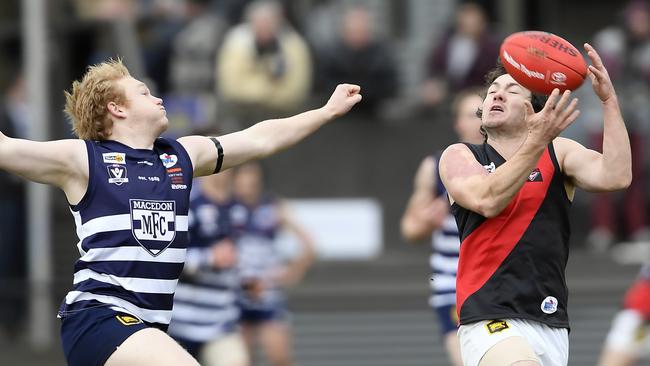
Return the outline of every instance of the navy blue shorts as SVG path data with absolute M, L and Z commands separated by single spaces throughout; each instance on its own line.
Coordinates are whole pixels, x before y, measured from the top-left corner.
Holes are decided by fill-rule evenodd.
M 256 325 L 267 322 L 274 321 L 281 321 L 283 322 L 288 320 L 288 313 L 287 309 L 283 306 L 276 306 L 262 309 L 254 309 L 242 307 L 240 314 L 240 322 L 250 324 Z
M 63 350 L 69 366 L 103 366 L 116 349 L 130 336 L 138 331 L 150 327 L 139 319 L 129 314 L 113 310 L 106 306 L 100 306 L 66 314 L 61 320 L 61 338 Z
M 435 307 L 434 309 L 438 317 L 442 334 L 445 335 L 450 332 L 456 332 L 458 328 L 458 322 L 456 310 L 456 305 L 447 305 L 445 306 Z

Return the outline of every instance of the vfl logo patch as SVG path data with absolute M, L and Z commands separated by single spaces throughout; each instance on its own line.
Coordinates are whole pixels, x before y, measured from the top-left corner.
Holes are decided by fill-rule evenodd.
M 509 326 L 506 321 L 502 320 L 494 320 L 486 324 L 486 327 L 489 333 L 492 334 L 497 333 L 509 328 Z
M 137 324 L 141 324 L 142 322 L 141 320 L 135 317 L 130 315 L 125 314 L 123 315 L 116 315 L 116 319 L 122 324 L 126 326 L 134 325 Z
M 178 161 L 178 157 L 175 155 L 170 155 L 166 153 L 164 153 L 159 156 L 165 168 L 170 168 L 174 166 Z
M 103 161 L 104 163 L 113 164 L 126 164 L 125 159 L 125 155 L 127 154 L 123 153 L 112 152 L 110 153 L 103 153 Z
M 541 309 L 544 313 L 549 314 L 555 313 L 557 311 L 558 305 L 558 299 L 552 296 L 548 296 L 542 301 L 541 305 Z
M 539 169 L 540 168 L 535 168 L 529 175 L 528 177 L 528 181 L 533 182 L 542 182 L 543 180 L 541 172 Z
M 132 224 L 132 233 L 137 242 L 153 256 L 157 256 L 163 251 L 173 242 L 176 233 L 175 228 L 175 201 L 161 201 L 134 199 L 130 199 L 130 208 Z
M 112 184 L 121 185 L 128 182 L 126 166 L 118 164 L 112 164 L 107 166 L 108 173 L 109 177 L 108 182 Z

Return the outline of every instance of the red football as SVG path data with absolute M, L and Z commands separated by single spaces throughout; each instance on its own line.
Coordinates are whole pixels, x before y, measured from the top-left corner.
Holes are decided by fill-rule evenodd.
M 512 34 L 503 41 L 500 50 L 501 61 L 508 73 L 521 85 L 532 91 L 548 95 L 555 88 L 562 90 L 574 90 L 582 84 L 587 74 L 587 65 L 581 54 L 572 44 L 560 37 L 551 33 L 536 31 L 526 31 Z

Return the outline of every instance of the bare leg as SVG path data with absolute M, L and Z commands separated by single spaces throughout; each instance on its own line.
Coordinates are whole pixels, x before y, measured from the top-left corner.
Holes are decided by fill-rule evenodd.
M 502 340 L 490 348 L 485 354 L 479 363 L 479 366 L 509 366 L 513 365 L 520 366 L 539 366 L 541 365 L 534 351 L 525 339 L 519 336 L 514 336 Z
M 444 338 L 445 347 L 449 358 L 453 366 L 463 366 L 460 349 L 460 345 L 458 337 L 456 331 L 451 331 L 446 334 Z
M 265 353 L 269 361 L 272 366 L 289 366 L 293 365 L 291 334 L 289 326 L 286 323 L 277 321 L 265 322 L 260 327 L 260 340 Z
M 146 366 L 150 365 L 165 366 L 199 366 L 199 364 L 194 358 L 169 336 L 165 333 L 155 328 L 146 328 L 135 333 L 125 340 L 109 358 L 104 366 Z

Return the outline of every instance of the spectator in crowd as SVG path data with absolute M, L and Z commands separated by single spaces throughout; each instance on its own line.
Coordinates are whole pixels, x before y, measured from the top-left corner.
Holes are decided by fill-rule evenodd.
M 218 104 L 214 74 L 215 70 L 217 53 L 228 25 L 225 19 L 212 5 L 215 1 L 209 0 L 184 0 L 184 12 L 185 24 L 171 42 L 171 53 L 169 71 L 170 91 L 165 97 L 170 125 L 167 136 L 176 135 L 183 135 L 193 130 L 202 128 L 213 129 L 215 120 L 217 120 Z M 218 128 L 230 131 L 236 128 L 227 128 L 221 123 Z
M 24 184 L 23 180 L 4 171 L 0 171 L 0 238 L 0 282 L 3 289 L 0 299 L 0 336 L 4 333 L 11 339 L 23 328 L 23 323 L 16 320 L 21 318 L 24 311 L 24 281 L 26 276 L 25 213 L 25 203 Z M 5 93 L 0 108 L 0 130 L 8 136 L 16 138 L 27 138 L 27 110 L 24 81 L 20 73 L 16 73 Z
M 242 292 L 239 300 L 241 311 L 240 320 L 244 337 L 251 353 L 258 340 L 271 366 L 289 366 L 294 364 L 292 352 L 290 327 L 286 299 L 283 289 L 299 283 L 314 259 L 314 250 L 311 237 L 297 222 L 292 219 L 287 209 L 282 203 L 266 194 L 264 190 L 262 170 L 260 164 L 250 163 L 237 168 L 234 184 L 234 191 L 237 202 L 231 209 L 231 225 L 237 241 L 239 275 L 242 282 Z M 275 238 L 281 229 L 287 230 L 297 238 L 301 250 L 292 258 L 288 259 L 276 243 Z
M 215 90 L 214 72 L 217 53 L 227 25 L 225 20 L 210 7 L 212 0 L 185 0 L 185 16 L 188 21 L 172 41 L 172 51 L 169 76 L 172 86 L 172 92 L 176 94 L 214 96 Z
M 633 154 L 633 178 L 631 186 L 622 193 L 602 193 L 593 197 L 591 213 L 591 230 L 587 238 L 588 246 L 597 251 L 603 251 L 618 239 L 619 233 L 628 241 L 650 241 L 650 233 L 646 209 L 646 194 L 647 186 L 644 177 L 646 167 L 644 146 L 647 142 L 647 136 L 650 126 L 650 58 L 650 2 L 643 0 L 632 0 L 625 7 L 622 14 L 622 24 L 608 27 L 597 33 L 594 39 L 595 46 L 600 50 L 604 64 L 610 70 L 612 80 L 620 95 L 621 108 L 627 123 Z M 592 115 L 599 108 L 588 108 L 591 112 L 587 122 L 588 139 L 591 146 L 597 149 L 601 148 L 603 131 L 600 115 Z M 624 218 L 620 222 L 626 225 L 621 231 L 618 227 L 620 217 Z M 622 205 L 622 215 L 616 213 Z M 597 103 L 593 97 L 588 100 Z
M 343 17 L 340 35 L 330 45 L 318 49 L 317 65 L 318 67 L 317 78 L 317 89 L 324 94 L 343 80 L 352 80 L 356 83 L 364 86 L 364 103 L 355 110 L 356 114 L 375 115 L 380 104 L 396 94 L 398 88 L 397 67 L 389 46 L 386 41 L 377 37 L 373 28 L 372 15 L 368 9 L 361 6 L 348 8 Z
M 626 293 L 623 304 L 623 308 L 616 315 L 606 339 L 603 351 L 600 358 L 599 366 L 632 366 L 642 358 L 650 355 L 650 262 L 642 266 L 638 278 Z
M 483 8 L 477 3 L 468 2 L 459 6 L 455 15 L 455 24 L 450 28 L 433 48 L 426 65 L 426 77 L 421 90 L 422 101 L 425 106 L 436 107 L 448 99 L 450 95 L 464 88 L 483 85 L 484 75 L 493 68 L 494 60 L 498 57 L 499 41 L 489 28 L 487 16 Z
M 284 22 L 282 9 L 278 2 L 270 1 L 256 1 L 247 8 L 246 22 L 235 27 L 227 33 L 218 55 L 217 74 L 217 83 L 219 92 L 228 111 L 228 117 L 236 119 L 239 124 L 248 125 L 264 116 L 284 114 L 294 110 L 302 105 L 310 90 L 312 67 L 309 51 L 303 38 Z

